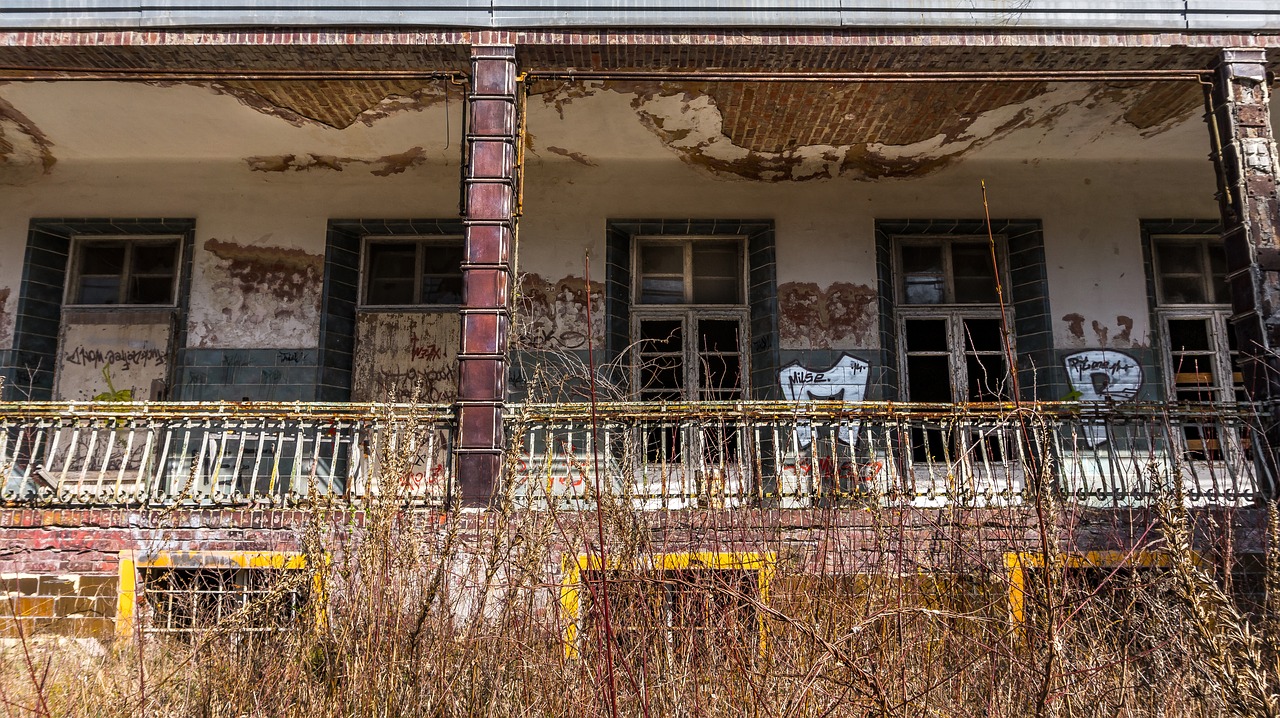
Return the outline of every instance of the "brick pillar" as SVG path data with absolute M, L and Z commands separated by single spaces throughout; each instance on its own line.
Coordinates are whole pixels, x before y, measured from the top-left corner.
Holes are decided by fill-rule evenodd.
M 1213 136 L 1213 158 L 1218 172 L 1219 200 L 1233 309 L 1232 324 L 1244 356 L 1243 377 L 1252 397 L 1261 403 L 1271 452 L 1267 465 L 1274 471 L 1276 449 L 1280 449 L 1280 340 L 1280 200 L 1277 181 L 1280 171 L 1270 119 L 1265 51 L 1250 49 L 1224 49 L 1215 68 L 1211 93 L 1211 110 L 1206 118 Z
M 488 507 L 502 473 L 504 439 L 502 418 L 506 387 L 506 352 L 510 312 L 508 304 L 516 190 L 517 84 L 515 55 L 513 46 L 473 46 L 470 95 L 467 102 L 468 122 L 468 160 L 464 175 L 465 195 L 464 232 L 465 236 L 464 283 L 457 411 L 456 464 L 462 507 Z

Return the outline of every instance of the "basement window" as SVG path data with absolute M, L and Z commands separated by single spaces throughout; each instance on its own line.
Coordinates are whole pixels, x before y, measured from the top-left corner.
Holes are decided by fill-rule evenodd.
M 149 568 L 142 571 L 143 597 L 149 614 L 145 630 L 154 633 L 187 633 L 216 626 L 251 632 L 278 630 L 289 625 L 298 619 L 306 602 L 306 592 L 292 585 L 284 571 L 258 568 Z
M 429 239 L 396 237 L 369 237 L 365 239 L 363 263 L 364 273 L 362 305 L 366 307 L 455 306 L 462 304 L 462 263 L 464 251 L 463 237 L 433 237 Z
M 626 654 L 649 653 L 666 660 L 718 660 L 760 652 L 765 648 L 765 621 L 760 606 L 767 601 L 768 589 L 774 570 L 774 554 L 700 553 L 656 555 L 633 569 L 614 568 L 602 571 L 598 559 L 582 557 L 567 578 L 569 589 L 562 594 L 562 603 L 572 620 L 567 634 L 569 655 L 577 657 L 579 642 L 585 648 L 597 646 L 604 619 L 604 590 L 608 593 L 610 629 L 616 647 Z
M 174 305 L 176 298 L 176 288 L 180 257 L 180 237 L 77 237 L 74 242 L 67 304 L 72 305 L 115 305 L 160 306 Z

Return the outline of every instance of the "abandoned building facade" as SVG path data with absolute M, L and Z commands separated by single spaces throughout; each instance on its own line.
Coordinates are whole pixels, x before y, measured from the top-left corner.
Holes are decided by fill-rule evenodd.
M 0 423 L 0 572 L 20 623 L 55 630 L 118 630 L 152 567 L 281 567 L 300 551 L 297 527 L 318 512 L 396 500 L 425 512 L 469 510 L 477 527 L 495 506 L 579 512 L 605 491 L 639 509 L 751 527 L 764 541 L 795 534 L 794 561 L 835 561 L 814 532 L 835 525 L 854 546 L 870 505 L 931 527 L 1031 509 L 1035 497 L 1054 492 L 1073 552 L 1126 551 L 1143 532 L 1144 510 L 1164 491 L 1235 526 L 1232 551 L 1259 553 L 1280 430 L 1280 199 L 1272 86 L 1280 55 L 1280 12 L 1266 2 L 1034 2 L 987 11 L 945 1 L 907 12 L 814 1 L 684 10 L 662 2 L 558 6 L 550 3 L 321 11 L 281 0 L 251 11 L 216 2 L 169 10 L 150 3 L 9 3 L 0 10 Z

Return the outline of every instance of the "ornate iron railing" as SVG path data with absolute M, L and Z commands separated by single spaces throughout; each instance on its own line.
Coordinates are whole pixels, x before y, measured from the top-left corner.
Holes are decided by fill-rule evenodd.
M 1272 492 L 1261 432 L 1248 408 L 1168 405 L 1101 407 L 1077 403 L 1014 406 L 757 402 L 681 404 L 611 403 L 598 407 L 595 424 L 587 404 L 512 405 L 508 407 L 508 459 L 502 499 L 522 508 L 589 508 L 601 494 L 640 509 L 889 505 L 990 507 L 1027 505 L 1045 490 L 1066 501 L 1097 507 L 1143 507 L 1161 495 L 1179 493 L 1189 505 L 1250 505 Z M 446 505 L 456 488 L 452 461 L 453 413 L 448 406 L 341 404 L 27 403 L 0 405 L 0 504 L 13 506 L 194 507 L 296 507 L 381 501 L 436 507 Z
M 0 501 L 7 505 L 96 506 L 261 506 L 290 507 L 388 499 L 426 505 L 443 505 L 452 489 L 452 419 L 450 409 L 442 406 L 213 403 L 79 404 L 28 403 L 0 405 Z
M 594 505 L 597 492 L 645 509 L 752 506 L 788 508 L 869 504 L 990 507 L 1029 504 L 1039 491 L 1052 490 L 1057 498 L 1096 507 L 1147 506 L 1161 494 L 1180 495 L 1189 505 L 1247 505 L 1257 502 L 1269 484 L 1260 451 L 1261 438 L 1248 407 L 1177 406 L 1167 405 L 1110 407 L 1078 403 L 957 405 L 801 403 L 613 404 L 598 406 L 594 428 L 589 405 L 528 405 L 511 412 L 508 491 L 521 505 L 581 508 Z M 596 465 L 602 477 L 597 490 Z

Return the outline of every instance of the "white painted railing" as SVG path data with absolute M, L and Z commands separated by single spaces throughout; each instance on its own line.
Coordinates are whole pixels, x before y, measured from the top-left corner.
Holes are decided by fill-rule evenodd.
M 182 505 L 187 506 L 303 506 L 336 502 L 387 499 L 442 506 L 452 487 L 452 418 L 448 407 L 292 404 L 31 404 L 0 406 L 0 501 L 21 505 L 120 506 Z

